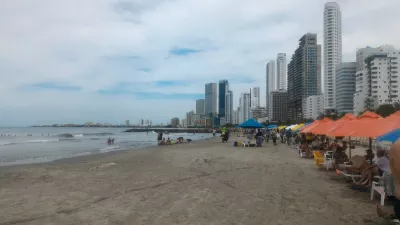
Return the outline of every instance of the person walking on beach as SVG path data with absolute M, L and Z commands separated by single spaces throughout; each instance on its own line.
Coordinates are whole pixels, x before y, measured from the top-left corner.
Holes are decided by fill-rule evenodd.
M 271 133 L 271 137 L 274 144 L 275 145 L 277 145 L 276 140 L 277 142 L 277 138 L 278 132 L 275 130 L 274 129 Z
M 267 129 L 265 133 L 265 140 L 268 144 L 269 142 L 270 137 L 271 133 L 271 130 L 269 129 Z
M 216 130 L 214 128 L 213 130 L 213 139 L 215 139 L 216 134 Z
M 291 143 L 292 131 L 290 128 L 286 131 L 286 138 L 287 144 L 289 147 Z
M 262 147 L 263 138 L 263 134 L 259 128 L 258 131 L 255 136 L 256 138 L 257 147 Z

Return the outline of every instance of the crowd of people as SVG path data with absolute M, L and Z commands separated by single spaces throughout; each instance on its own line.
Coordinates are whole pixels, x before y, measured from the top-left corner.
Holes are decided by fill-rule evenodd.
M 187 138 L 186 141 L 183 137 L 179 137 L 175 139 L 175 140 L 169 137 L 166 138 L 168 139 L 163 138 L 163 133 L 161 132 L 160 131 L 157 135 L 157 139 L 158 145 L 170 145 L 175 144 L 188 143 L 192 142 L 192 139 Z

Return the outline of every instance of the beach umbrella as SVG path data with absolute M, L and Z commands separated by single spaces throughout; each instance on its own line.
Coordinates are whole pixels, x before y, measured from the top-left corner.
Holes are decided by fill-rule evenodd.
M 277 128 L 277 125 L 272 124 L 267 126 L 268 129 L 272 129 Z
M 394 130 L 377 138 L 377 141 L 381 142 L 382 141 L 386 141 L 394 143 L 395 142 L 400 138 L 400 129 L 395 129 L 397 130 Z
M 392 114 L 385 118 L 385 120 L 399 120 L 400 118 L 400 110 Z
M 256 119 L 251 118 L 250 119 L 237 126 L 237 127 L 242 128 L 264 128 L 266 127 L 255 120 Z

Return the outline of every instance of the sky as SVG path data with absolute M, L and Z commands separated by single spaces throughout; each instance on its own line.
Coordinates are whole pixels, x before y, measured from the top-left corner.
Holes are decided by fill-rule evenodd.
M 320 0 L 252 0 L 246 1 L 234 0 L 36 0 L 1 0 L 0 5 L 0 126 L 21 126 L 39 124 L 97 122 L 121 124 L 128 119 L 133 123 L 141 119 L 151 119 L 155 123 L 166 123 L 173 117 L 183 118 L 186 112 L 195 109 L 195 99 L 204 98 L 204 84 L 228 78 L 234 97 L 234 105 L 237 106 L 240 94 L 256 86 L 261 87 L 261 95 L 265 96 L 265 66 L 267 61 L 276 59 L 276 54 L 280 52 L 286 53 L 288 62 L 298 44 L 298 39 L 307 32 L 318 33 L 318 42 L 322 45 L 323 15 L 324 1 Z M 378 2 L 371 0 L 338 0 L 342 11 L 343 41 L 343 61 L 354 61 L 357 48 L 390 44 L 400 49 L 400 29 L 399 0 L 382 0 Z M 260 101 L 265 104 L 265 97 Z

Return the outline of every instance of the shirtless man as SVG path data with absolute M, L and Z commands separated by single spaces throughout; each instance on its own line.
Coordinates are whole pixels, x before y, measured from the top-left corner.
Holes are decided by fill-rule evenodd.
M 391 219 L 393 223 L 398 224 L 400 224 L 400 220 L 399 222 L 400 216 L 400 139 L 399 139 L 392 145 L 388 155 L 390 164 L 390 168 L 395 181 L 395 198 L 393 204 L 393 206 L 395 214 L 389 215 L 389 213 L 385 212 L 384 213 L 381 208 L 378 204 L 377 206 L 377 210 L 378 216 L 387 218 Z

